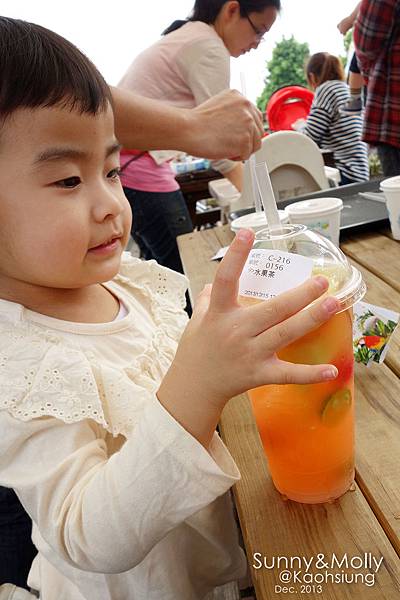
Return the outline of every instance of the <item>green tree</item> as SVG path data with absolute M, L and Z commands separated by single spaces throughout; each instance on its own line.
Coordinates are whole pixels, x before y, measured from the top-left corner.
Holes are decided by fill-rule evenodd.
M 306 61 L 310 54 L 308 43 L 298 43 L 293 36 L 287 40 L 284 36 L 281 41 L 277 43 L 273 51 L 271 60 L 266 63 L 267 69 L 267 75 L 264 81 L 265 87 L 262 93 L 257 99 L 257 106 L 264 112 L 266 104 L 274 91 L 279 88 L 288 85 L 306 85 L 306 79 L 304 69 Z
M 341 60 L 344 68 L 345 68 L 349 57 L 350 61 L 352 56 L 348 57 L 350 47 L 353 37 L 353 29 L 351 29 L 344 35 L 343 39 L 343 43 L 345 52 L 345 55 L 340 55 L 339 57 Z

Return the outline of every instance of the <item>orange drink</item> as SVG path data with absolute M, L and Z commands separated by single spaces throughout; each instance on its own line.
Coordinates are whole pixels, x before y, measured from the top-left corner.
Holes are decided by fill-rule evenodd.
M 291 224 L 259 231 L 239 281 L 239 302 L 245 305 L 272 298 L 298 285 L 312 275 L 324 275 L 329 281 L 328 293 L 339 299 L 340 311 L 323 325 L 278 352 L 278 359 L 299 364 L 334 364 L 338 370 L 338 376 L 334 381 L 305 385 L 267 385 L 249 391 L 249 395 L 274 484 L 283 495 L 292 500 L 305 503 L 319 503 L 336 499 L 348 490 L 354 479 L 354 401 L 352 319 L 352 306 L 364 296 L 366 288 L 359 271 L 350 265 L 342 252 L 332 242 L 301 225 Z
M 317 384 L 303 385 L 270 385 L 251 390 L 249 394 L 260 435 L 268 460 L 271 476 L 276 487 L 282 494 L 295 501 L 307 503 L 316 503 L 328 501 L 338 497 L 348 490 L 354 479 L 354 388 L 353 377 L 352 308 L 336 315 L 319 328 L 293 343 L 278 353 L 280 359 L 296 363 L 313 364 L 328 363 L 336 365 L 339 372 L 336 380 Z

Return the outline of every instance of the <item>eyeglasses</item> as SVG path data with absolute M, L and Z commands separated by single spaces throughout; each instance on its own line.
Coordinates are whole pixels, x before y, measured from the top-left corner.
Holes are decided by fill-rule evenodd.
M 263 42 L 264 40 L 265 32 L 260 31 L 254 24 L 247 13 L 245 13 L 245 16 L 251 26 L 253 30 L 256 35 L 256 38 L 258 42 Z

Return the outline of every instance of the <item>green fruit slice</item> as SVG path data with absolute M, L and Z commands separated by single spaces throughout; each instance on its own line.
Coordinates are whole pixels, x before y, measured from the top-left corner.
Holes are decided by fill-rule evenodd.
M 338 424 L 350 408 L 352 400 L 351 392 L 347 389 L 342 389 L 329 396 L 323 405 L 321 413 L 322 423 L 329 426 Z

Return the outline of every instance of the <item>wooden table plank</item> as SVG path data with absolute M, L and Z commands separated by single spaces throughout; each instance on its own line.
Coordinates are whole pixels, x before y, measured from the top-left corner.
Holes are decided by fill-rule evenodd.
M 256 569 L 251 566 L 260 564 L 254 557 L 255 552 L 267 557 L 270 565 L 273 557 L 311 557 L 323 553 L 329 562 L 334 554 L 339 558 L 347 552 L 348 557 L 361 555 L 369 551 L 377 559 L 384 555 L 384 564 L 378 572 L 374 586 L 368 587 L 359 582 L 341 585 L 329 582 L 324 584 L 322 593 L 307 593 L 304 597 L 312 599 L 317 598 L 327 600 L 373 600 L 394 599 L 400 596 L 400 561 L 358 487 L 331 504 L 305 505 L 283 500 L 272 484 L 247 395 L 241 395 L 231 401 L 224 410 L 220 426 L 221 434 L 240 470 L 243 479 L 233 488 L 252 576 L 258 600 L 270 600 L 277 597 L 275 585 L 281 585 L 278 577 L 279 569 Z M 296 584 L 297 593 L 301 594 L 301 587 Z
M 369 233 L 358 234 L 357 237 L 349 236 L 344 238 L 341 243 L 342 250 L 350 257 L 366 268 L 395 289 L 400 292 L 399 263 L 400 265 L 400 243 L 380 234 L 379 232 L 367 232 Z
M 398 461 L 400 454 L 400 379 L 385 365 L 373 365 L 369 369 L 358 363 L 356 370 L 356 460 L 357 473 L 356 479 L 373 510 L 399 556 L 400 556 L 400 472 Z

